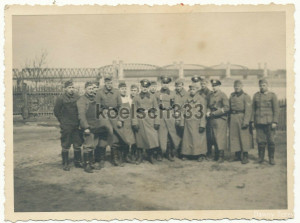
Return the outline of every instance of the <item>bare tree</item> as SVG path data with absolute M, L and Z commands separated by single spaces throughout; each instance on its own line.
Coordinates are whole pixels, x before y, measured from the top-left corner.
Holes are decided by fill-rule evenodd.
M 37 89 L 38 84 L 43 76 L 47 69 L 46 67 L 47 63 L 47 59 L 48 53 L 46 50 L 42 50 L 40 55 L 37 56 L 32 60 L 27 61 L 23 70 L 21 71 L 24 72 L 24 73 L 29 75 L 28 76 L 34 83 L 35 81 L 35 88 Z

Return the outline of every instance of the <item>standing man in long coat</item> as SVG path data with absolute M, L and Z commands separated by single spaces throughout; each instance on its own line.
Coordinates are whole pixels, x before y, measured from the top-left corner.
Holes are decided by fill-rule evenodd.
M 81 160 L 81 150 L 82 140 L 81 133 L 79 129 L 79 125 L 78 112 L 77 108 L 76 103 L 79 98 L 78 94 L 74 92 L 74 83 L 70 80 L 64 83 L 64 88 L 65 90 L 63 95 L 58 97 L 55 104 L 54 109 L 54 114 L 59 122 L 61 130 L 61 141 L 62 153 L 61 151 L 62 156 L 63 170 L 68 171 L 70 170 L 69 163 L 69 149 L 73 143 L 74 155 L 74 163 L 75 167 L 82 167 Z
M 197 157 L 199 162 L 202 162 L 205 158 L 207 151 L 207 146 L 205 130 L 206 126 L 206 116 L 205 118 L 206 110 L 206 100 L 196 92 L 198 91 L 198 84 L 193 83 L 188 87 L 190 88 L 189 95 L 186 101 L 184 106 L 185 110 L 184 118 L 182 124 L 184 127 L 183 139 L 182 150 L 182 156 L 183 156 L 182 160 L 185 160 L 187 156 L 192 156 Z
M 248 152 L 252 146 L 251 145 L 251 135 L 249 130 L 249 126 L 251 119 L 252 112 L 252 108 L 251 99 L 249 95 L 244 92 L 242 88 L 243 86 L 241 80 L 236 80 L 234 83 L 234 88 L 235 92 L 232 93 L 229 100 L 230 104 L 230 116 L 229 131 L 230 135 L 229 140 L 230 138 L 230 151 L 235 153 L 235 160 L 241 160 L 242 164 L 248 164 Z
M 135 96 L 139 93 L 139 86 L 136 84 L 132 84 L 130 88 L 130 105 L 132 109 L 133 105 L 133 100 Z M 137 148 L 136 141 L 131 147 L 131 161 L 135 161 L 136 163 L 137 156 L 136 158 Z M 131 109 L 131 113 L 133 112 Z M 131 126 L 132 128 L 132 124 L 131 122 Z M 131 117 L 132 119 L 132 116 Z M 135 135 L 134 136 L 135 138 Z
M 275 165 L 274 157 L 275 149 L 275 140 L 274 142 L 275 133 L 278 121 L 279 111 L 279 106 L 276 94 L 272 92 L 268 91 L 268 83 L 266 79 L 259 80 L 259 85 L 260 91 L 256 93 L 253 98 L 253 105 L 252 103 L 253 111 L 253 119 L 256 130 L 259 156 L 259 163 L 264 163 L 265 148 L 267 144 L 268 150 L 269 162 L 271 165 Z
M 227 148 L 227 117 L 229 110 L 229 102 L 228 98 L 225 93 L 220 90 L 221 81 L 213 79 L 211 81 L 213 91 L 208 97 L 208 106 L 207 116 L 212 133 L 212 142 L 214 146 L 215 150 L 215 160 L 220 163 L 224 162 L 224 152 Z
M 134 131 L 136 136 L 137 152 L 137 160 L 136 165 L 140 164 L 143 160 L 143 151 L 146 150 L 150 162 L 152 163 L 154 162 L 153 157 L 153 150 L 159 146 L 158 136 L 157 131 L 160 126 L 159 116 L 157 114 L 158 109 L 157 100 L 154 96 L 149 93 L 150 81 L 146 79 L 142 79 L 140 83 L 141 83 L 141 92 L 133 98 L 133 109 L 134 113 L 132 121 L 132 127 Z
M 112 143 L 107 141 L 107 145 L 111 146 L 112 163 L 116 166 L 122 166 L 120 162 L 120 158 L 119 141 L 123 141 L 128 144 L 126 140 L 126 136 L 124 134 L 120 129 L 123 125 L 122 121 L 118 115 L 119 109 L 121 108 L 122 102 L 121 96 L 119 90 L 113 87 L 112 78 L 111 74 L 104 77 L 104 87 L 98 90 L 96 94 L 96 101 L 100 106 L 100 122 L 109 129 L 113 136 Z M 98 155 L 95 158 L 98 164 L 100 160 L 100 166 L 103 156 L 100 155 L 106 153 L 106 148 L 99 145 L 96 149 L 95 153 Z M 100 156 L 99 156 L 97 151 L 99 151 Z
M 121 160 L 119 161 L 123 162 L 132 163 L 132 161 L 129 155 L 129 151 L 131 147 L 135 144 L 135 137 L 132 129 L 131 120 L 131 108 L 132 102 L 131 98 L 127 95 L 127 86 L 125 82 L 120 80 L 118 88 L 119 87 L 122 103 L 119 113 L 120 119 L 123 120 L 123 127 L 118 130 L 126 137 L 126 144 L 124 141 L 120 141 L 120 147 L 119 147 L 121 154 Z
M 177 134 L 175 123 L 174 113 L 175 97 L 175 93 L 169 89 L 169 85 L 173 79 L 167 76 L 162 76 L 161 79 L 162 86 L 160 90 L 157 95 L 157 99 L 160 111 L 160 127 L 158 133 L 160 148 L 164 154 L 165 152 L 167 157 L 170 161 L 174 161 L 175 151 L 179 148 L 180 138 Z
M 182 142 L 183 132 L 184 128 L 180 124 L 181 117 L 183 113 L 183 107 L 188 97 L 188 93 L 184 88 L 184 79 L 180 78 L 175 81 L 175 99 L 174 114 L 176 121 L 175 120 L 176 130 L 177 134 L 180 139 L 179 147 L 177 153 L 179 157 L 181 154 Z

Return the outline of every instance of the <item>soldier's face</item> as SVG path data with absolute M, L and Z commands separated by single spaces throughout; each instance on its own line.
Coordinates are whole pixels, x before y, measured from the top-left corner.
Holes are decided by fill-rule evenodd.
M 190 95 L 193 96 L 196 94 L 197 90 L 195 87 L 191 87 L 190 90 Z
M 93 85 L 93 90 L 94 94 L 96 94 L 98 90 L 99 89 L 97 85 Z
M 150 88 L 151 93 L 152 92 L 156 92 L 157 88 L 157 85 L 151 85 Z
M 94 95 L 94 87 L 95 86 L 91 85 L 85 88 L 85 90 L 86 94 L 90 95 Z
M 127 90 L 127 88 L 126 87 L 122 87 L 119 89 L 120 91 L 121 96 L 126 96 Z
M 112 81 L 105 81 L 105 85 L 106 89 L 111 90 L 113 86 L 113 85 Z
M 179 83 L 175 85 L 175 88 L 177 92 L 181 92 L 181 91 L 183 88 L 183 83 Z
M 234 87 L 235 92 L 237 92 L 237 93 L 241 91 L 242 89 L 242 85 L 240 84 L 235 84 Z
M 266 83 L 263 83 L 259 84 L 260 91 L 262 92 L 266 92 L 268 89 L 268 85 Z
M 138 89 L 136 88 L 132 88 L 131 91 L 131 96 L 133 97 L 138 93 Z
M 220 86 L 218 85 L 214 86 L 212 86 L 213 91 L 215 92 L 219 90 Z
M 74 90 L 75 90 L 73 85 L 71 85 L 65 88 L 66 92 L 70 95 L 73 95 L 74 94 Z
M 141 91 L 145 93 L 148 92 L 149 88 L 143 87 L 141 87 Z
M 169 84 L 166 84 L 162 83 L 162 88 L 165 89 L 169 88 Z
M 201 81 L 200 84 L 201 88 L 206 88 L 207 86 L 207 85 L 206 81 Z

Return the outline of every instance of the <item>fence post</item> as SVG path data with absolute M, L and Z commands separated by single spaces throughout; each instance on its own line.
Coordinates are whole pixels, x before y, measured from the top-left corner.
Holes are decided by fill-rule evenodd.
M 27 88 L 27 84 L 22 80 L 22 97 L 23 101 L 22 114 L 23 119 L 25 120 L 29 118 L 28 100 Z
M 226 78 L 230 78 L 231 74 L 231 65 L 228 61 L 226 68 Z
M 179 64 L 179 78 L 184 78 L 184 74 L 183 61 L 180 61 Z

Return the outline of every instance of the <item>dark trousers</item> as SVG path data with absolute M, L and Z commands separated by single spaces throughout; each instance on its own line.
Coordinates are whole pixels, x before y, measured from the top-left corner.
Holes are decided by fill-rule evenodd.
M 78 125 L 77 127 L 71 126 L 63 125 L 62 124 L 60 134 L 61 132 L 61 146 L 63 151 L 68 151 L 73 143 L 73 146 L 74 150 L 79 149 L 80 149 L 82 144 L 83 140 L 82 132 L 78 129 Z

